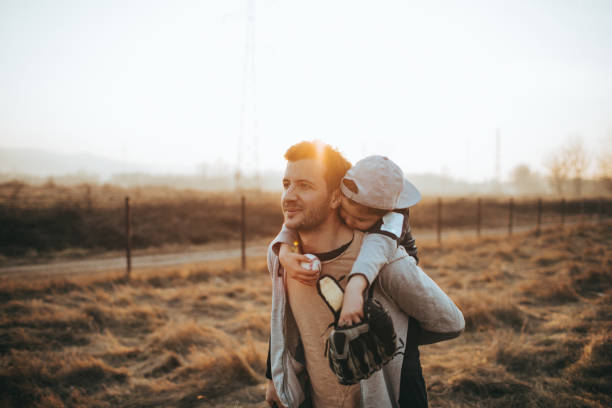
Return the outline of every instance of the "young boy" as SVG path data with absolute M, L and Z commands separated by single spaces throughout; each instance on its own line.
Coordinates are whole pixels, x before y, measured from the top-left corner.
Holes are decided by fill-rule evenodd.
M 342 309 L 338 322 L 339 326 L 349 326 L 359 323 L 363 318 L 363 295 L 368 287 L 376 278 L 380 270 L 390 259 L 399 245 L 404 246 L 408 253 L 418 262 L 416 252 L 408 221 L 408 207 L 415 205 L 422 198 L 416 187 L 404 178 L 402 169 L 385 156 L 370 156 L 358 162 L 348 170 L 341 183 L 342 201 L 339 214 L 348 227 L 366 232 L 359 255 L 354 263 L 346 285 Z M 299 279 L 305 274 L 301 264 L 310 260 L 292 249 L 290 245 L 283 243 L 279 251 L 279 259 L 289 276 L 311 285 L 317 281 Z M 291 232 L 284 227 L 284 232 Z

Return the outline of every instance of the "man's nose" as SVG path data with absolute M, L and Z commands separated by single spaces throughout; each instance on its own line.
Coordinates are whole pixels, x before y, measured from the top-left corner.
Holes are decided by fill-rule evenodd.
M 293 201 L 297 199 L 297 196 L 296 191 L 294 187 L 290 185 L 284 190 L 283 195 L 283 200 L 286 201 Z

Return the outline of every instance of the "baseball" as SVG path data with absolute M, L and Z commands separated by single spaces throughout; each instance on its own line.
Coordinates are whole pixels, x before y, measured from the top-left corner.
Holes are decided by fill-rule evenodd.
M 311 254 L 305 254 L 305 256 L 312 260 L 309 262 L 301 262 L 301 267 L 307 270 L 319 271 L 320 273 L 321 269 L 321 265 L 320 261 L 315 255 Z

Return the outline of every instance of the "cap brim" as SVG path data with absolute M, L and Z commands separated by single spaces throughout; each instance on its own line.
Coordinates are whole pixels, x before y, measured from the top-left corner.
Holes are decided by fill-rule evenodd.
M 412 206 L 419 202 L 421 198 L 421 194 L 418 190 L 411 182 L 404 178 L 403 183 L 403 188 L 399 198 L 398 199 L 397 208 L 407 208 Z

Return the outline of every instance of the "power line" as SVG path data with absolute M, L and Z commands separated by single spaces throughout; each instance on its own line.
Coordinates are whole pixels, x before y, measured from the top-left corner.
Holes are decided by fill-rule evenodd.
M 498 187 L 500 186 L 501 182 L 501 137 L 500 130 L 498 127 L 496 130 L 496 153 L 495 174 L 496 180 L 495 180 Z

